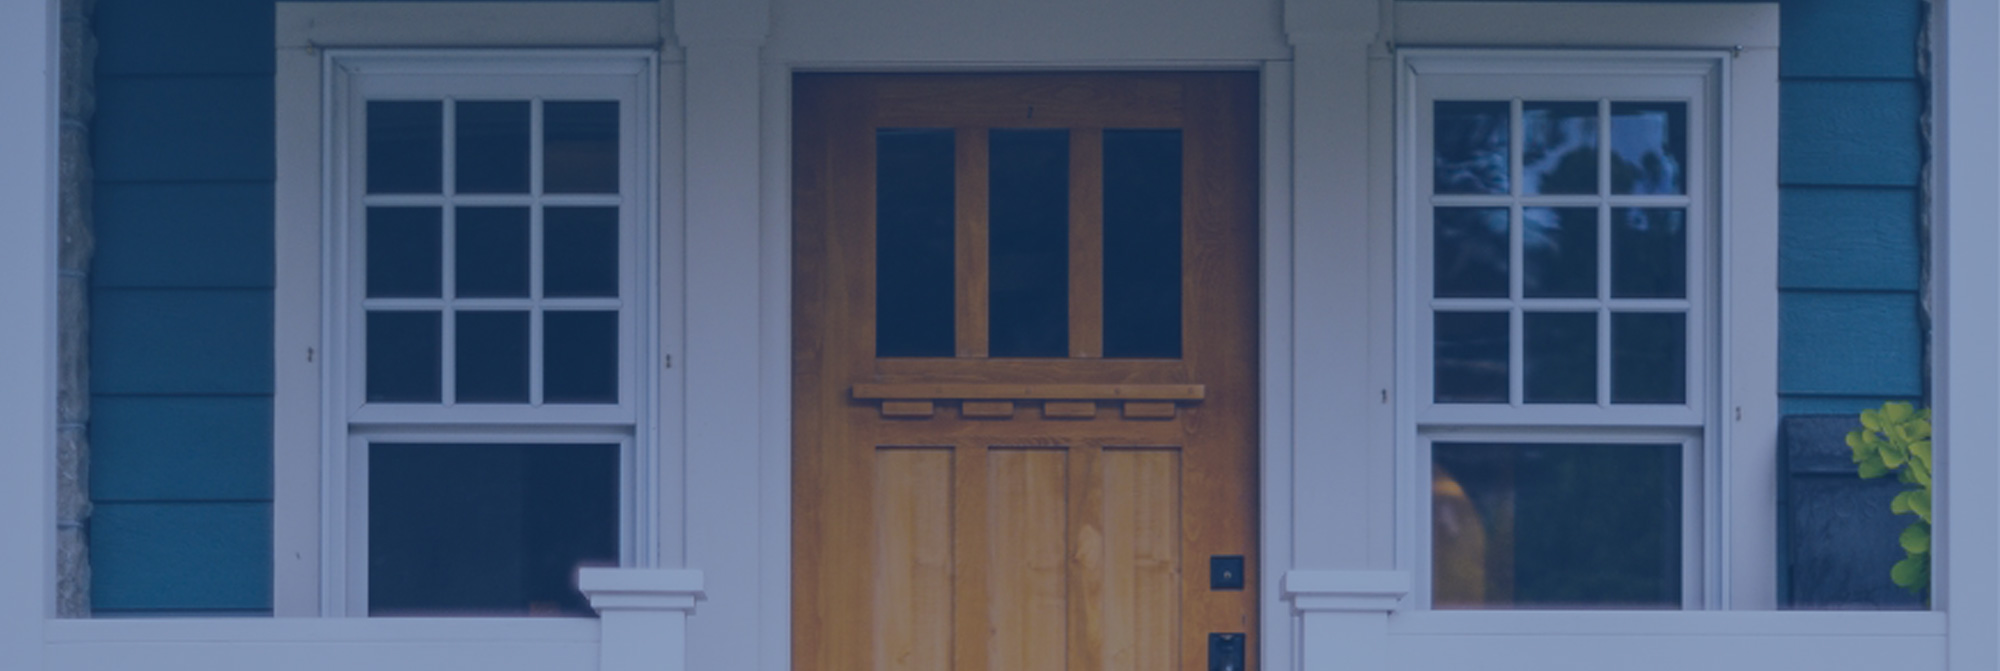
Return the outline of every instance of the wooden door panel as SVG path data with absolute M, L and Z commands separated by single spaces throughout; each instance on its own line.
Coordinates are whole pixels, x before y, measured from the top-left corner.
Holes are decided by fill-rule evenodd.
M 1255 566 L 1256 377 L 1255 324 L 1255 78 L 1249 74 L 801 76 L 795 92 L 794 453 L 794 666 L 798 671 L 1204 669 L 1209 632 L 1255 632 L 1256 576 L 1239 591 L 1209 590 L 1208 557 L 1239 554 Z M 1052 127 L 1068 132 L 1067 357 L 989 358 L 988 138 L 991 130 Z M 1104 132 L 1131 128 L 1182 132 L 1180 357 L 1147 359 L 1104 359 Z M 949 129 L 952 149 L 952 357 L 878 357 L 876 312 L 876 130 Z

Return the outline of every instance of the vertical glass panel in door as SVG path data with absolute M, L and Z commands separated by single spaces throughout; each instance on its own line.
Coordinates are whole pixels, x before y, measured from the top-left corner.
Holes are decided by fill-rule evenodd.
M 989 189 L 989 354 L 994 357 L 1064 357 L 1068 355 L 1069 138 L 1067 129 L 994 130 L 989 133 L 990 180 Z
M 442 296 L 442 272 L 443 252 L 442 209 L 435 207 L 369 207 L 366 211 L 366 296 L 370 298 L 435 298 Z
M 528 101 L 461 101 L 455 107 L 456 121 L 455 188 L 461 194 L 527 193 L 529 189 L 530 165 L 530 109 Z
M 525 403 L 529 401 L 530 314 L 526 311 L 460 311 L 455 313 L 455 399 L 461 403 Z
M 1598 104 L 1594 102 L 1525 102 L 1522 113 L 1522 132 L 1523 136 L 1521 185 L 1523 194 L 1597 194 L 1598 176 Z
M 876 355 L 883 357 L 948 357 L 956 354 L 955 245 L 955 135 L 951 129 L 881 129 L 876 132 Z
M 370 101 L 367 105 L 366 176 L 367 192 L 373 194 L 401 194 L 440 193 L 442 182 L 443 134 L 442 130 L 443 104 L 437 101 Z
M 1678 312 L 1647 313 L 1641 312 L 1616 312 L 1611 315 L 1612 402 L 1636 404 L 1679 404 L 1686 402 L 1687 374 L 1686 364 L 1688 348 L 1686 314 Z
M 544 401 L 553 404 L 610 404 L 618 402 L 618 311 L 552 310 L 544 313 Z
M 1681 607 L 1682 467 L 1681 446 L 1674 444 L 1503 444 L 1438 442 L 1432 445 L 1432 523 L 1433 605 L 1439 608 L 1497 608 L 1671 609 Z
M 1597 296 L 1598 262 L 1598 209 L 1593 207 L 1579 208 L 1524 208 L 1522 225 L 1523 295 L 1530 298 L 1593 298 Z
M 1438 403 L 1507 403 L 1509 399 L 1510 316 L 1508 312 L 1459 312 L 1441 311 L 1434 314 L 1434 400 Z
M 1618 298 L 1686 298 L 1687 238 L 1685 211 L 1677 208 L 1613 208 L 1611 212 L 1612 296 Z
M 457 297 L 478 298 L 510 297 L 523 299 L 529 295 L 530 235 L 530 213 L 527 207 L 461 207 L 455 211 L 455 293 Z
M 544 103 L 543 184 L 545 193 L 617 193 L 619 145 L 618 103 L 614 101 L 552 101 Z
M 1611 104 L 1612 182 L 1613 194 L 1686 194 L 1687 138 L 1687 105 L 1683 103 L 1647 103 L 1623 102 Z
M 1107 130 L 1103 131 L 1103 355 L 1110 358 L 1178 358 L 1181 354 L 1182 318 L 1182 135 L 1180 130 Z
M 437 403 L 441 401 L 442 380 L 442 328 L 441 313 L 437 311 L 384 311 L 365 312 L 366 401 L 372 403 Z
M 374 443 L 368 447 L 368 591 L 370 616 L 592 616 L 594 611 L 572 583 L 580 566 L 615 566 L 619 555 L 619 446 L 615 444 L 458 444 Z
M 619 245 L 618 210 L 614 207 L 549 207 L 544 210 L 544 297 L 615 297 L 619 295 Z
M 1596 403 L 1598 313 L 1594 312 L 1526 312 L 1523 316 L 1523 381 L 1524 401 L 1528 403 Z
M 1506 101 L 1438 101 L 1434 103 L 1433 136 L 1433 192 L 1439 194 L 1506 194 L 1510 192 L 1510 103 Z
M 1509 210 L 1503 207 L 1474 208 L 1441 207 L 1434 210 L 1434 296 L 1439 298 L 1508 297 L 1510 273 Z

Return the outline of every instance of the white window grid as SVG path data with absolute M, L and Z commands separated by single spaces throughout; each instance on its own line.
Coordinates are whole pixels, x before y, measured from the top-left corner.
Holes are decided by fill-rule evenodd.
M 640 361 L 659 360 L 656 338 L 648 337 L 654 286 L 659 281 L 654 250 L 652 162 L 658 151 L 652 95 L 657 55 L 646 51 L 591 50 L 587 51 L 425 52 L 385 51 L 326 52 L 327 147 L 324 297 L 327 350 L 339 356 L 324 382 L 320 599 L 322 614 L 360 616 L 367 614 L 368 446 L 371 442 L 448 443 L 617 443 L 620 447 L 619 562 L 626 567 L 657 564 L 657 482 L 643 475 L 657 471 L 657 412 L 648 411 L 660 375 Z M 367 102 L 385 100 L 433 100 L 444 102 L 441 193 L 434 194 L 365 194 Z M 454 312 L 476 309 L 530 310 L 530 403 L 457 403 L 451 394 L 455 376 Z M 366 403 L 365 314 L 370 309 L 420 309 L 441 311 L 441 403 Z M 542 403 L 542 313 L 563 310 L 618 310 L 617 403 L 596 404 Z M 525 194 L 455 194 L 455 104 L 475 100 L 531 101 L 530 192 Z M 619 173 L 616 194 L 542 193 L 543 103 L 571 101 L 618 101 Z M 441 298 L 366 298 L 366 213 L 368 206 L 431 206 L 443 208 Z M 454 210 L 466 206 L 530 207 L 530 295 L 526 298 L 455 298 Z M 606 206 L 618 208 L 618 290 L 615 299 L 542 296 L 543 211 L 552 206 Z
M 1505 52 L 1408 49 L 1399 53 L 1399 216 L 1398 303 L 1400 406 L 1398 413 L 1399 477 L 1403 564 L 1414 576 L 1413 602 L 1423 609 L 1432 605 L 1430 468 L 1433 442 L 1596 444 L 1679 444 L 1682 450 L 1682 608 L 1700 609 L 1724 602 L 1724 513 L 1718 505 L 1722 446 L 1718 389 L 1726 377 L 1713 356 L 1721 344 L 1716 312 L 1721 300 L 1719 226 L 1722 169 L 1718 161 L 1726 71 L 1722 57 L 1704 52 Z M 1435 101 L 1505 101 L 1510 105 L 1509 194 L 1433 194 L 1432 139 Z M 1609 186 L 1611 103 L 1679 102 L 1687 104 L 1687 174 L 1684 195 L 1613 195 Z M 1531 195 L 1522 193 L 1523 102 L 1596 102 L 1598 106 L 1598 192 L 1593 195 Z M 1611 403 L 1610 314 L 1616 312 L 1678 312 L 1686 315 L 1685 398 L 1681 404 Z M 1610 210 L 1625 207 L 1677 208 L 1686 211 L 1687 286 L 1684 299 L 1611 297 Z M 1436 207 L 1507 207 L 1509 215 L 1509 288 L 1505 298 L 1435 298 L 1432 255 Z M 1508 397 L 1507 403 L 1439 403 L 1434 400 L 1435 311 L 1506 311 L 1509 320 Z M 1535 207 L 1589 207 L 1598 210 L 1597 295 L 1592 298 L 1531 298 L 1523 295 L 1522 210 Z M 1597 316 L 1596 403 L 1526 403 L 1523 395 L 1523 312 L 1595 312 Z

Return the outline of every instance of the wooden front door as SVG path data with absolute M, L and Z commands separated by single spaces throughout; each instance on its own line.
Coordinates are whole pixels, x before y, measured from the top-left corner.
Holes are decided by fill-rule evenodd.
M 1254 570 L 1256 545 L 1256 79 L 1247 73 L 1032 75 L 809 75 L 796 79 L 794 143 L 794 668 L 798 671 L 1207 670 L 1211 634 L 1233 634 L 1246 651 L 1255 648 L 1257 575 L 1228 567 L 1230 556 Z

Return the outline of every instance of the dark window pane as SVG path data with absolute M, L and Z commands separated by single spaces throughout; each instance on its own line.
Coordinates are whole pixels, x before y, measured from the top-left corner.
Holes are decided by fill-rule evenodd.
M 1062 357 L 1068 354 L 1069 139 L 1067 130 L 995 130 L 990 132 L 990 203 L 989 234 L 990 272 L 989 354 L 994 357 Z
M 1522 191 L 1526 194 L 1597 194 L 1598 126 L 1598 104 L 1594 102 L 1528 102 L 1523 105 L 1523 159 Z
M 619 148 L 618 103 L 614 101 L 564 102 L 544 102 L 544 193 L 617 193 L 619 173 L 618 156 Z
M 442 184 L 442 103 L 437 101 L 369 101 L 367 105 L 367 159 L 366 174 L 367 192 L 379 194 L 440 193 Z
M 377 443 L 370 446 L 368 471 L 369 615 L 374 616 L 477 615 L 488 616 L 592 616 L 594 612 L 572 581 L 579 566 L 616 566 L 619 557 L 619 452 L 617 444 L 413 444 Z
M 1438 403 L 1506 403 L 1509 399 L 1509 314 L 1505 312 L 1437 312 L 1435 316 L 1434 400 Z
M 525 297 L 529 296 L 530 230 L 529 209 L 522 207 L 461 207 L 456 212 L 455 247 L 455 294 L 460 297 Z
M 618 210 L 614 207 L 549 207 L 544 210 L 544 297 L 616 297 L 619 293 L 618 283 L 620 267 L 618 256 L 619 243 Z
M 877 218 L 876 353 L 882 357 L 948 357 L 956 354 L 955 305 L 955 136 L 951 129 L 885 129 L 877 131 Z
M 1684 210 L 1657 208 L 1613 208 L 1612 213 L 1612 296 L 1620 298 L 1686 298 L 1687 246 Z
M 1524 341 L 1524 400 L 1529 403 L 1596 403 L 1597 317 L 1596 312 L 1526 312 L 1523 317 Z
M 1681 604 L 1682 460 L 1679 445 L 1622 445 L 1437 443 L 1433 445 L 1432 492 L 1433 603 L 1438 608 L 1679 608 Z
M 437 403 L 441 401 L 442 355 L 441 313 L 434 311 L 368 311 L 365 316 L 366 350 L 366 402 L 409 403 Z
M 548 403 L 618 403 L 618 313 L 614 311 L 549 311 L 544 313 L 544 401 Z
M 1681 313 L 1615 313 L 1611 315 L 1612 379 L 1611 400 L 1615 403 L 1648 404 L 1680 404 L 1686 401 L 1686 353 L 1687 347 L 1686 316 Z
M 1434 210 L 1434 292 L 1436 297 L 1507 297 L 1509 292 L 1509 212 L 1507 208 L 1468 208 L 1442 207 Z
M 461 311 L 456 314 L 456 401 L 463 403 L 526 403 L 529 399 L 529 313 L 525 311 Z
M 1509 194 L 1510 104 L 1505 101 L 1439 101 L 1434 103 L 1434 192 L 1440 194 Z
M 1687 107 L 1685 103 L 1613 103 L 1611 107 L 1612 185 L 1614 194 L 1680 194 L 1686 192 L 1687 138 Z
M 367 211 L 366 276 L 366 295 L 371 298 L 406 297 L 436 298 L 442 295 L 442 211 L 435 207 L 368 207 Z
M 529 187 L 530 125 L 530 109 L 527 101 L 469 101 L 456 104 L 456 192 L 461 193 L 526 193 Z
M 1182 299 L 1182 135 L 1180 130 L 1106 130 L 1103 134 L 1103 355 L 1107 357 L 1177 358 L 1181 355 Z
M 1597 296 L 1598 262 L 1598 221 L 1596 208 L 1523 208 L 1523 295 L 1532 298 L 1588 298 Z

